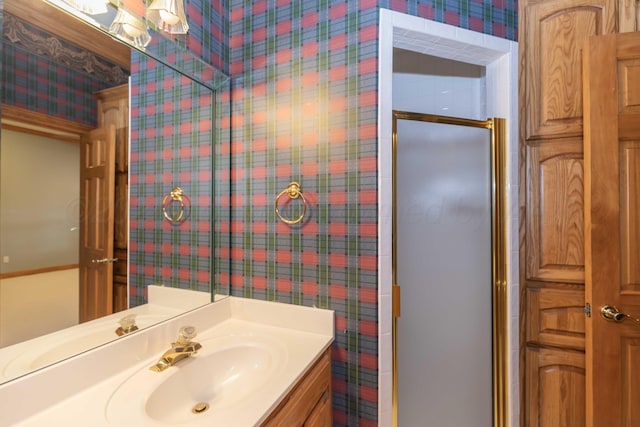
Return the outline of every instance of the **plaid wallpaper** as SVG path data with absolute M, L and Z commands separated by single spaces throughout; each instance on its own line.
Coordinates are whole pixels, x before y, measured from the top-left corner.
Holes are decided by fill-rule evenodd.
M 512 40 L 517 40 L 517 0 L 378 0 L 378 7 L 405 13 L 467 29 Z M 361 0 L 360 4 L 367 3 L 367 0 Z
M 232 266 L 231 289 L 233 295 L 332 309 L 336 314 L 335 343 L 333 347 L 333 411 L 335 425 L 375 425 L 377 417 L 377 247 L 376 165 L 377 11 L 375 4 L 363 11 L 357 2 L 330 2 L 277 1 L 231 1 L 230 68 L 235 88 L 233 92 L 232 246 L 231 251 Z M 310 207 L 302 224 L 290 226 L 278 220 L 274 211 L 274 198 L 291 181 L 298 181 Z
M 108 86 L 88 76 L 78 73 L 65 67 L 59 66 L 45 59 L 16 48 L 7 43 L 3 47 L 2 52 L 3 76 L 3 88 L 2 101 L 6 104 L 92 126 L 97 126 L 97 98 L 92 94 Z
M 232 137 L 231 250 L 231 294 L 239 296 L 334 309 L 336 314 L 336 340 L 333 346 L 333 424 L 343 426 L 377 426 L 377 327 L 377 78 L 378 10 L 383 7 L 511 39 L 516 37 L 516 1 L 322 0 L 229 0 L 230 29 L 229 34 L 229 72 L 232 77 Z M 310 207 L 302 224 L 290 226 L 279 221 L 274 212 L 274 199 L 292 181 L 298 181 Z M 292 209 L 300 209 L 299 200 L 292 200 Z
M 160 283 L 174 287 L 228 293 L 229 262 L 228 257 L 229 231 L 226 227 L 229 215 L 229 197 L 230 127 L 218 125 L 222 117 L 230 118 L 228 82 L 222 83 L 218 76 L 212 79 L 201 65 L 166 42 L 151 43 L 152 53 L 172 60 L 179 68 L 214 84 L 219 89 L 215 93 L 165 66 L 136 52 L 132 54 L 131 144 L 130 183 L 130 304 L 134 306 L 146 302 L 146 285 Z M 186 0 L 185 4 L 190 28 L 189 33 L 176 39 L 178 45 L 188 49 L 194 56 L 223 70 L 227 53 L 225 31 L 228 13 L 218 1 Z M 180 226 L 172 225 L 164 219 L 161 207 L 162 198 L 176 186 L 180 186 L 191 200 L 190 218 Z
M 228 60 L 228 48 L 226 42 L 226 36 L 228 25 L 228 15 L 226 7 L 221 0 L 184 0 L 186 17 L 189 25 L 188 35 L 175 35 L 173 41 L 207 63 L 226 73 Z M 154 39 L 150 46 L 153 50 Z M 148 4 L 152 0 L 146 0 Z
M 3 25 L 2 62 L 2 103 L 92 126 L 97 126 L 97 99 L 93 93 L 114 85 L 114 83 L 101 80 L 95 76 L 69 67 L 43 55 L 37 54 L 9 41 L 6 33 L 7 27 Z M 69 50 L 78 50 L 74 46 L 66 44 Z M 43 36 L 43 43 L 46 43 L 47 36 Z M 63 40 L 57 40 L 64 44 Z
M 185 0 L 185 7 L 190 27 L 188 35 L 187 48 L 206 62 L 225 72 L 227 71 L 226 65 L 228 61 L 228 49 L 226 43 L 226 33 L 228 26 L 228 15 L 222 1 L 216 0 Z
M 151 283 L 210 292 L 211 278 L 213 177 L 212 146 L 214 119 L 214 94 L 207 88 L 139 53 L 132 52 L 132 89 L 131 99 L 130 220 L 129 273 L 130 305 L 135 306 L 146 301 L 145 287 Z M 180 224 L 172 224 L 164 218 L 161 204 L 163 197 L 171 192 L 174 187 L 180 187 L 188 198 L 185 209 L 188 219 Z

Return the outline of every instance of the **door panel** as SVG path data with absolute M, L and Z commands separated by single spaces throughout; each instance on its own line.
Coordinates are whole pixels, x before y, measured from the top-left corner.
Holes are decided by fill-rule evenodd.
M 579 283 L 584 280 L 584 266 L 583 187 L 584 183 L 582 139 L 577 138 L 563 138 L 527 147 L 527 185 L 529 197 L 527 205 L 527 244 L 526 274 L 528 279 L 552 282 L 574 282 Z
M 626 233 L 621 234 L 621 269 L 622 275 L 620 287 L 622 292 L 640 293 L 640 263 L 636 257 L 640 252 L 640 207 L 637 196 L 640 192 L 640 141 L 622 141 L 621 154 L 621 218 L 622 228 Z
M 588 426 L 615 426 L 628 427 L 640 425 L 640 411 L 637 404 L 640 399 L 640 321 L 636 322 L 623 316 L 617 321 L 604 319 L 599 313 L 604 305 L 616 306 L 622 313 L 640 317 L 639 267 L 640 175 L 640 70 L 640 33 L 626 33 L 591 38 L 584 45 L 585 150 L 586 300 L 592 307 L 592 317 L 586 321 L 586 364 L 587 380 L 586 409 Z
M 525 88 L 526 101 L 529 106 L 523 119 L 526 120 L 526 138 L 554 138 L 560 136 L 580 136 L 582 129 L 582 106 L 580 60 L 580 45 L 589 36 L 609 33 L 615 30 L 616 6 L 614 1 L 600 0 L 548 0 L 528 3 L 523 14 L 525 31 L 524 38 L 527 61 Z
M 536 344 L 584 350 L 584 292 L 580 290 L 566 289 L 534 288 L 530 287 L 526 291 L 526 313 L 527 319 L 526 338 L 527 342 Z
M 113 263 L 114 206 L 115 142 L 115 126 L 91 130 L 81 141 L 81 165 L 80 176 L 81 180 L 80 197 L 81 212 L 80 217 L 80 321 L 84 322 L 113 313 Z
M 547 348 L 527 347 L 526 352 L 526 380 L 525 399 L 529 404 L 527 408 L 532 409 L 525 413 L 526 427 L 585 427 L 584 403 L 585 397 L 584 391 L 585 373 L 584 358 L 582 353 L 569 350 Z

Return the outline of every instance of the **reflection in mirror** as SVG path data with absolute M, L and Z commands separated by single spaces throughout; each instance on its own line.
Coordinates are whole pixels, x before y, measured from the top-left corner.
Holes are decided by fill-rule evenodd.
M 201 83 L 179 71 L 180 65 L 189 64 L 189 70 L 206 70 L 201 60 L 189 60 L 187 54 L 173 55 L 170 66 L 119 43 L 60 12 L 43 1 L 4 0 L 2 72 L 3 76 L 0 203 L 0 383 L 118 337 L 119 320 L 131 313 L 136 314 L 141 328 L 202 303 L 210 301 L 210 293 L 225 294 L 229 291 L 212 287 L 212 233 L 214 192 L 228 191 L 223 185 L 214 188 L 212 158 L 218 148 L 212 141 L 221 134 L 214 129 L 217 95 L 212 89 L 224 76 L 219 71 L 198 72 L 200 76 L 212 77 Z M 193 202 L 189 220 L 175 226 L 163 220 L 160 200 L 175 186 L 181 186 Z M 79 165 L 113 157 L 104 179 L 82 169 Z M 159 39 L 157 53 L 181 50 Z M 181 288 L 179 297 L 150 289 Z M 98 208 L 91 200 L 102 200 L 105 193 L 111 201 Z M 35 354 L 33 348 L 48 348 L 47 354 Z M 52 340 L 68 344 L 57 347 Z

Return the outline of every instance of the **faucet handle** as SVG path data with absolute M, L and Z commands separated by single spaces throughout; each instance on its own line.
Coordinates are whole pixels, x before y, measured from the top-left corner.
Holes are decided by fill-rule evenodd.
M 117 328 L 115 332 L 118 336 L 121 336 L 137 330 L 139 329 L 135 322 L 136 314 L 132 313 L 118 320 L 120 327 Z
M 184 326 L 179 329 L 178 334 L 178 338 L 177 342 L 180 344 L 184 345 L 190 343 L 193 338 L 197 335 L 195 326 Z
M 123 317 L 118 322 L 122 327 L 126 329 L 131 327 L 131 326 L 135 324 L 135 319 L 137 315 L 138 314 L 133 313 Z

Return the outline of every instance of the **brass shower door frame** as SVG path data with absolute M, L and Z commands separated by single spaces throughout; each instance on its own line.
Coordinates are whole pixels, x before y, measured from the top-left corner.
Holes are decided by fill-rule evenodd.
M 393 190 L 392 233 L 392 294 L 393 316 L 392 335 L 393 357 L 393 426 L 398 426 L 398 369 L 397 320 L 400 315 L 400 287 L 397 281 L 397 190 L 397 132 L 398 120 L 408 120 L 488 129 L 490 133 L 490 149 L 492 186 L 491 191 L 492 245 L 492 325 L 493 349 L 492 353 L 493 373 L 493 427 L 507 427 L 508 389 L 508 351 L 507 342 L 508 338 L 507 297 L 507 254 L 506 229 L 507 225 L 506 206 L 506 120 L 499 118 L 491 118 L 484 121 L 394 110 L 392 126 L 392 148 L 393 154 L 392 185 Z

